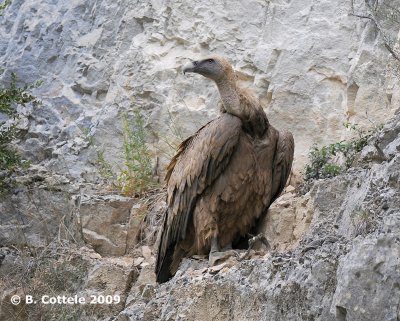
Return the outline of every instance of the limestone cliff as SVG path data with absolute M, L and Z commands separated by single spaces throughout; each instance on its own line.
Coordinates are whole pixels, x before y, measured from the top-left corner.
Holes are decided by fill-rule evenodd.
M 399 0 L 379 1 L 379 30 L 371 18 L 361 18 L 349 13 L 367 16 L 371 1 L 341 0 L 289 1 L 235 0 L 231 1 L 131 0 L 12 0 L 0 17 L 0 84 L 8 84 L 11 72 L 16 72 L 21 82 L 45 81 L 34 93 L 42 102 L 41 106 L 21 106 L 20 136 L 15 145 L 31 163 L 30 168 L 16 177 L 16 184 L 0 202 L 0 320 L 7 320 L 222 320 L 361 320 L 400 320 L 400 184 L 400 96 L 398 63 L 385 47 L 389 43 L 395 50 L 399 29 Z M 298 195 L 292 187 L 272 206 L 261 228 L 266 235 L 272 249 L 255 248 L 243 261 L 234 260 L 210 269 L 202 258 L 184 260 L 175 278 L 161 286 L 154 283 L 154 243 L 165 205 L 162 188 L 141 199 L 120 196 L 107 189 L 98 167 L 99 157 L 92 145 L 104 151 L 105 160 L 118 170 L 123 162 L 123 133 L 121 117 L 125 112 L 133 123 L 135 107 L 144 115 L 147 141 L 159 173 L 173 151 L 169 148 L 218 114 L 218 92 L 203 79 L 183 76 L 180 67 L 188 60 L 211 53 L 223 54 L 232 61 L 242 85 L 256 91 L 273 125 L 292 130 L 296 141 L 294 181 L 298 181 L 310 147 L 313 143 L 324 144 L 339 141 L 350 136 L 342 124 L 347 121 L 364 126 L 386 124 L 363 150 L 354 168 L 334 178 L 317 181 L 306 195 Z M 11 304 L 12 295 L 49 294 L 87 297 L 94 295 L 117 295 L 118 301 L 108 305 L 51 306 Z M 142 238 L 140 242 L 135 236 L 139 230 Z M 140 222 L 149 213 L 146 225 Z
M 86 129 L 107 149 L 106 158 L 113 161 L 121 157 L 120 113 L 131 110 L 133 105 L 145 111 L 148 129 L 152 134 L 149 139 L 162 159 L 166 158 L 159 150 L 165 148 L 165 138 L 174 139 L 171 120 L 186 136 L 217 114 L 217 91 L 206 80 L 183 77 L 180 67 L 189 59 L 198 58 L 211 52 L 227 56 L 233 63 L 244 86 L 256 91 L 273 123 L 279 128 L 287 128 L 293 131 L 296 141 L 295 172 L 301 169 L 310 146 L 314 143 L 325 143 L 340 140 L 348 135 L 342 125 L 346 120 L 369 126 L 371 121 L 378 125 L 392 115 L 400 104 L 398 79 L 390 72 L 391 57 L 384 45 L 382 36 L 371 21 L 350 15 L 352 4 L 350 0 L 285 1 L 162 1 L 119 0 L 29 1 L 14 0 L 0 19 L 0 62 L 5 82 L 13 70 L 25 81 L 40 79 L 45 81 L 37 93 L 43 102 L 42 108 L 27 112 L 26 127 L 29 133 L 21 148 L 36 161 L 46 161 L 47 167 L 76 179 L 94 181 L 91 155 L 87 153 L 81 138 Z M 399 29 L 398 24 L 382 18 L 387 34 L 395 40 Z M 354 12 L 364 14 L 366 9 L 362 1 L 353 1 Z M 398 0 L 391 0 L 381 4 L 397 8 L 399 4 Z

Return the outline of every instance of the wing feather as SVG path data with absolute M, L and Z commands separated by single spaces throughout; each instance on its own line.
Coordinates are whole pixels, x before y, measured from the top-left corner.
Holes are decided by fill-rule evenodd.
M 272 189 L 272 196 L 271 203 L 277 198 L 283 190 L 285 186 L 287 180 L 290 174 L 293 160 L 294 148 L 294 141 L 293 136 L 290 132 L 285 130 L 279 131 L 279 135 L 275 157 L 273 166 Z
M 157 275 L 165 272 L 165 265 L 169 264 L 171 260 L 168 256 L 172 255 L 175 244 L 180 240 L 184 239 L 186 234 L 188 225 L 192 218 L 193 212 L 198 196 L 219 177 L 229 163 L 232 155 L 238 143 L 241 131 L 242 124 L 240 119 L 232 115 L 225 113 L 216 119 L 208 123 L 179 145 L 177 154 L 173 157 L 167 168 L 167 173 L 166 177 L 167 185 L 167 200 L 168 210 L 167 210 L 160 242 L 156 266 Z

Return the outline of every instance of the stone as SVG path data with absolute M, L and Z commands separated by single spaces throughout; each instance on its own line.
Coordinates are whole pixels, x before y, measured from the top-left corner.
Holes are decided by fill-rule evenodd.
M 142 254 L 144 257 L 146 261 L 150 261 L 152 255 L 151 250 L 149 246 L 142 246 L 141 248 Z
M 144 288 L 142 293 L 142 297 L 146 298 L 147 299 L 151 299 L 155 297 L 155 290 L 153 285 L 147 284 Z
M 295 192 L 295 187 L 291 185 L 287 185 L 289 186 L 285 187 L 285 193 L 290 193 Z
M 150 284 L 152 285 L 156 284 L 155 278 L 154 267 L 149 265 L 145 265 L 140 271 L 140 273 L 137 281 L 135 285 L 137 287 L 142 291 L 146 285 Z
M 101 301 L 93 306 L 97 308 L 90 313 L 98 318 L 118 314 L 123 308 L 130 289 L 131 284 L 137 279 L 138 275 L 137 270 L 132 267 L 132 258 L 128 259 L 123 259 L 117 260 L 108 258 L 93 265 L 88 271 L 87 278 L 82 291 L 78 292 L 78 296 L 89 298 L 96 297 L 96 298 L 108 296 L 114 297 L 118 296 L 119 301 L 113 301 L 112 304 L 101 303 Z
M 303 235 L 307 232 L 312 219 L 313 211 L 314 211 L 312 202 L 309 195 L 303 196 L 296 199 L 292 193 L 287 193 L 278 198 L 270 207 L 265 217 L 261 221 L 257 233 L 263 233 L 272 249 L 280 251 L 287 250 L 296 247 Z M 259 245 L 255 248 L 258 249 Z
M 393 158 L 394 157 L 399 153 L 400 153 L 400 134 L 398 137 L 389 144 L 386 147 L 384 151 L 385 154 L 388 155 L 389 158 Z
M 358 162 L 366 163 L 377 162 L 381 162 L 385 160 L 386 160 L 386 158 L 384 154 L 382 156 L 382 152 L 379 149 L 374 146 L 369 145 L 364 148 L 363 149 L 359 157 Z
M 44 184 L 44 177 L 33 168 L 32 171 L 19 178 L 16 188 L 8 195 L 0 201 L 0 244 L 5 245 L 11 245 L 19 247 L 31 246 L 36 247 L 44 247 L 53 241 L 55 237 L 74 240 L 77 242 L 82 242 L 79 230 L 79 223 L 74 213 L 75 208 L 71 195 L 71 190 L 72 185 L 67 186 L 63 180 L 57 181 L 57 179 L 49 180 Z
M 384 122 L 400 107 L 399 81 L 395 74 L 394 61 L 384 46 L 382 34 L 377 32 L 372 22 L 349 15 L 348 0 L 333 3 L 327 0 L 319 0 L 315 3 L 304 2 L 276 3 L 253 1 L 246 3 L 241 0 L 211 4 L 204 0 L 188 3 L 179 0 L 174 2 L 118 0 L 114 2 L 89 0 L 84 6 L 80 2 L 60 1 L 53 3 L 43 1 L 14 2 L 4 10 L 0 24 L 0 62 L 4 71 L 0 77 L 0 82 L 8 82 L 11 72 L 16 72 L 23 81 L 32 82 L 41 78 L 45 83 L 35 91 L 44 104 L 38 108 L 27 107 L 28 112 L 21 126 L 29 129 L 25 140 L 20 141 L 19 148 L 37 162 L 43 162 L 63 174 L 70 172 L 75 179 L 84 179 L 92 183 L 100 182 L 87 142 L 82 141 L 88 130 L 99 149 L 105 149 L 105 158 L 116 170 L 123 162 L 121 113 L 132 114 L 132 105 L 144 113 L 150 148 L 160 159 L 160 170 L 173 152 L 169 146 L 178 143 L 205 123 L 217 115 L 218 96 L 215 87 L 200 77 L 182 76 L 181 67 L 189 59 L 195 59 L 211 53 L 226 55 L 234 64 L 241 84 L 254 90 L 263 104 L 273 125 L 293 131 L 296 141 L 293 183 L 297 181 L 312 143 L 328 144 L 350 136 L 342 124 L 347 121 L 370 127 L 370 118 L 377 124 Z M 387 38 L 396 39 L 399 30 L 397 24 L 383 23 Z M 364 14 L 363 2 L 356 1 L 354 9 Z M 395 9 L 399 0 L 392 0 Z
M 135 259 L 134 262 L 134 266 L 138 266 L 142 264 L 141 263 L 145 260 L 143 257 L 139 257 Z
M 88 197 L 82 196 L 80 203 L 80 210 L 79 212 L 84 240 L 93 247 L 95 251 L 104 256 L 116 256 L 125 254 L 127 246 L 127 233 L 133 199 L 116 195 L 109 195 L 107 196 L 98 196 Z
M 399 243 L 395 241 L 396 236 L 393 232 L 388 235 L 381 235 L 377 237 L 369 237 L 357 243 L 347 255 L 342 259 L 337 272 L 339 277 L 331 308 L 331 313 L 336 315 L 337 320 L 395 320 L 399 317 L 400 291 L 399 285 L 400 279 L 400 247 Z
M 133 205 L 131 209 L 129 223 L 128 222 L 127 239 L 127 251 L 128 251 L 134 248 L 138 243 L 138 234 L 142 225 L 143 219 L 143 217 L 146 213 L 146 207 L 143 207 L 142 204 L 138 203 Z
M 211 274 L 215 274 L 219 272 L 228 265 L 224 262 L 225 263 L 222 263 L 218 265 L 213 266 L 208 269 L 208 272 Z

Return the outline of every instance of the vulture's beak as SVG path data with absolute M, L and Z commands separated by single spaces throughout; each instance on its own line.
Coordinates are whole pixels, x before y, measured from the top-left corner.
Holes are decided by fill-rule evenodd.
M 198 65 L 198 62 L 196 61 L 191 61 L 190 63 L 186 64 L 183 68 L 183 72 L 184 74 L 188 72 L 196 72 L 196 69 Z

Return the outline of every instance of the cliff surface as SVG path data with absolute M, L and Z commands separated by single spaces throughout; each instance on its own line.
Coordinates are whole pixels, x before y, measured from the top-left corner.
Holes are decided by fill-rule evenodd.
M 295 173 L 303 167 L 310 145 L 337 141 L 349 136 L 342 124 L 347 121 L 361 125 L 380 124 L 392 116 L 400 104 L 399 83 L 391 67 L 393 60 L 385 47 L 384 38 L 371 20 L 352 16 L 351 12 L 367 15 L 367 10 L 363 1 L 252 1 L 139 1 L 117 0 L 31 1 L 13 0 L 0 19 L 0 62 L 3 72 L 2 78 L 5 82 L 13 70 L 27 83 L 41 78 L 44 82 L 37 93 L 44 103 L 40 109 L 26 112 L 28 135 L 20 147 L 35 161 L 45 161 L 46 167 L 78 180 L 94 181 L 92 161 L 81 138 L 86 130 L 106 149 L 105 158 L 113 162 L 122 159 L 120 115 L 125 111 L 132 112 L 132 106 L 140 108 L 146 116 L 149 141 L 164 162 L 167 157 L 158 151 L 166 148 L 165 139 L 180 140 L 217 115 L 218 95 L 216 89 L 203 79 L 183 76 L 180 67 L 190 59 L 196 59 L 213 52 L 223 55 L 232 60 L 243 86 L 256 90 L 274 126 L 291 129 L 296 139 Z M 392 22 L 387 7 L 400 8 L 399 0 L 390 0 L 382 4 L 379 18 L 385 35 L 391 39 L 396 39 L 399 29 L 398 23 Z M 173 127 L 179 127 L 183 137 L 176 137 Z M 394 10 L 391 14 L 395 19 L 397 14 Z
M 34 93 L 42 102 L 42 106 L 19 106 L 21 135 L 15 145 L 24 157 L 31 161 L 31 167 L 16 175 L 16 184 L 0 202 L 0 320 L 6 320 L 220 320 L 364 320 L 400 320 L 400 113 L 399 63 L 387 52 L 388 38 L 394 49 L 398 33 L 398 0 L 379 2 L 380 31 L 372 20 L 349 14 L 367 15 L 366 1 L 328 0 L 304 1 L 220 1 L 42 0 L 13 0 L 0 17 L 0 83 L 8 85 L 12 71 L 17 74 L 21 82 L 45 81 Z M 188 61 L 211 53 L 226 55 L 232 62 L 242 85 L 256 91 L 273 125 L 292 130 L 296 143 L 293 184 L 298 183 L 310 146 L 340 141 L 351 135 L 342 124 L 349 121 L 363 127 L 385 125 L 367 144 L 350 170 L 334 178 L 315 181 L 307 194 L 301 196 L 290 186 L 271 208 L 261 227 L 271 246 L 270 251 L 258 245 L 244 260 L 232 260 L 211 269 L 203 258 L 185 260 L 176 276 L 169 282 L 160 286 L 154 283 L 154 242 L 165 207 L 165 193 L 159 188 L 139 199 L 118 195 L 110 189 L 99 168 L 101 161 L 117 172 L 124 164 L 124 114 L 136 126 L 137 108 L 143 116 L 147 142 L 157 175 L 162 175 L 164 165 L 174 151 L 170 148 L 218 114 L 218 93 L 205 79 L 183 76 L 180 67 Z M 35 295 L 38 299 L 43 295 L 111 296 L 112 304 L 76 305 L 30 305 L 23 299 L 20 305 L 11 304 L 12 295 Z M 134 237 L 139 230 L 142 240 Z

